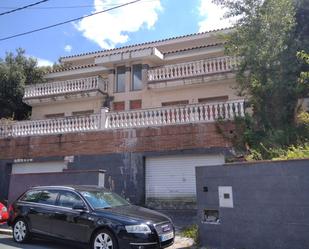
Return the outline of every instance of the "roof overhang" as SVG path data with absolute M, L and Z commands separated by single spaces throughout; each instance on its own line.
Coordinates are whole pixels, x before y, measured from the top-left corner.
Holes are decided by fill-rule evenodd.
M 116 64 L 124 63 L 130 61 L 130 62 L 135 61 L 141 61 L 145 60 L 153 62 L 159 62 L 163 60 L 164 59 L 164 55 L 156 48 L 147 48 L 143 49 L 130 51 L 127 51 L 115 54 L 112 54 L 100 57 L 96 57 L 95 60 L 95 64 L 102 65 L 108 67 L 110 67 Z
M 45 75 L 44 78 L 47 79 L 52 79 L 56 78 L 69 77 L 81 75 L 89 73 L 100 73 L 108 70 L 107 68 L 100 66 L 94 66 L 92 67 L 84 68 L 68 70 L 56 72 L 53 72 Z
M 194 48 L 181 51 L 164 54 L 164 61 L 172 61 L 177 60 L 184 59 L 188 60 L 190 58 L 194 59 L 196 57 L 201 57 L 206 58 L 210 55 L 215 53 L 219 53 L 224 51 L 224 46 L 221 44 L 219 44 L 214 46 L 210 46 L 199 48 Z

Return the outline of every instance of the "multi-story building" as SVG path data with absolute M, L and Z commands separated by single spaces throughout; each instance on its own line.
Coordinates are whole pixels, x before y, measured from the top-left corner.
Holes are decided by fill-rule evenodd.
M 238 59 L 224 55 L 224 35 L 231 29 L 223 29 L 118 48 L 60 58 L 63 67 L 46 75 L 46 83 L 26 86 L 23 102 L 33 107 L 30 121 L 25 121 L 2 124 L 0 128 L 0 166 L 12 168 L 13 173 L 32 173 L 63 171 L 69 169 L 106 169 L 106 186 L 141 204 L 155 205 L 174 202 L 185 204 L 195 202 L 195 166 L 222 164 L 232 145 L 216 130 L 216 119 L 226 120 L 226 131 L 233 132 L 230 120 L 237 116 L 244 116 L 244 100 L 236 95 L 235 88 L 235 67 Z

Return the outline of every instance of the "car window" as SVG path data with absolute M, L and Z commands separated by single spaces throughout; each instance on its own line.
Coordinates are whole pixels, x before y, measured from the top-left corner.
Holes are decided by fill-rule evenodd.
M 95 208 L 107 208 L 119 206 L 129 205 L 131 204 L 118 195 L 109 191 L 92 190 L 88 191 L 80 191 L 81 195 Z
M 58 192 L 57 191 L 53 191 L 46 190 L 42 191 L 38 201 L 38 203 L 53 205 L 55 205 L 58 194 Z
M 65 192 L 61 192 L 59 197 L 58 206 L 66 207 L 71 208 L 75 205 L 84 205 L 84 204 L 80 197 L 72 192 L 64 191 Z
M 38 202 L 38 199 L 41 193 L 41 191 L 35 190 L 31 190 L 29 191 L 22 196 L 20 200 L 22 201 L 33 202 Z

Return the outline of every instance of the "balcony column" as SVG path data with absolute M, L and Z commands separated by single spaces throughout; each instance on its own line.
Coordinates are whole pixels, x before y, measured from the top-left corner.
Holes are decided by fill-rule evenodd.
M 149 68 L 150 68 L 148 64 L 143 64 L 142 67 L 142 82 L 143 84 L 142 89 L 145 89 L 147 85 L 148 81 L 148 72 Z
M 110 69 L 108 72 L 108 91 L 107 91 L 110 96 L 112 96 L 115 90 L 115 71 L 114 69 Z
M 131 90 L 131 86 L 132 82 L 131 77 L 131 66 L 127 66 L 126 64 L 125 71 L 125 93 L 129 93 Z M 129 101 L 127 99 L 125 102 L 125 110 L 129 110 L 130 109 L 129 105 Z
M 109 108 L 105 107 L 103 107 L 102 109 L 101 107 L 100 118 L 100 128 L 98 129 L 102 130 L 106 129 L 108 127 L 108 123 L 107 114 L 109 112 Z

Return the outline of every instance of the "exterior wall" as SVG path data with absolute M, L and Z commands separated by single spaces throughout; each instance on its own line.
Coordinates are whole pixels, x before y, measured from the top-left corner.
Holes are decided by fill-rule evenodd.
M 222 96 L 228 95 L 229 100 L 234 100 L 240 98 L 236 94 L 232 88 L 235 84 L 234 79 L 227 79 L 223 81 L 212 81 L 212 82 L 193 85 L 183 85 L 185 86 L 167 88 L 153 89 L 149 91 L 144 95 L 143 104 L 143 108 L 161 107 L 163 102 L 171 102 L 175 101 L 188 100 L 190 104 L 198 103 L 198 99 L 203 98 Z
M 184 84 L 179 86 L 171 87 L 166 87 L 155 89 L 149 89 L 145 88 L 139 91 L 132 91 L 120 93 L 113 93 L 115 103 L 116 102 L 125 102 L 125 109 L 129 111 L 130 100 L 142 99 L 142 109 L 161 107 L 163 102 L 171 102 L 183 100 L 188 100 L 190 104 L 198 103 L 199 98 L 215 97 L 220 96 L 229 96 L 229 100 L 234 100 L 239 98 L 236 94 L 234 88 L 236 83 L 234 78 L 231 79 L 213 80 L 209 82 L 205 82 L 198 84 Z
M 200 243 L 208 248 L 220 249 L 243 248 L 266 249 L 300 249 L 309 248 L 309 239 L 308 235 L 309 219 L 309 201 L 308 197 L 309 183 L 309 160 L 297 160 L 293 161 L 286 161 L 251 163 L 233 164 L 228 164 L 224 166 L 206 167 L 196 167 L 199 228 Z M 220 205 L 218 194 L 218 186 L 231 186 L 232 190 L 233 208 L 223 207 L 224 198 Z M 204 214 L 204 210 L 219 210 L 219 223 L 205 223 Z
M 75 112 L 91 110 L 95 111 L 93 112 L 95 113 L 99 113 L 101 108 L 103 105 L 103 97 L 99 98 L 91 99 L 78 99 L 74 101 L 68 102 L 55 102 L 42 105 L 34 106 L 32 108 L 32 113 L 31 118 L 32 120 L 41 119 L 45 119 L 45 115 L 63 113 L 67 116 L 72 116 L 72 113 Z

